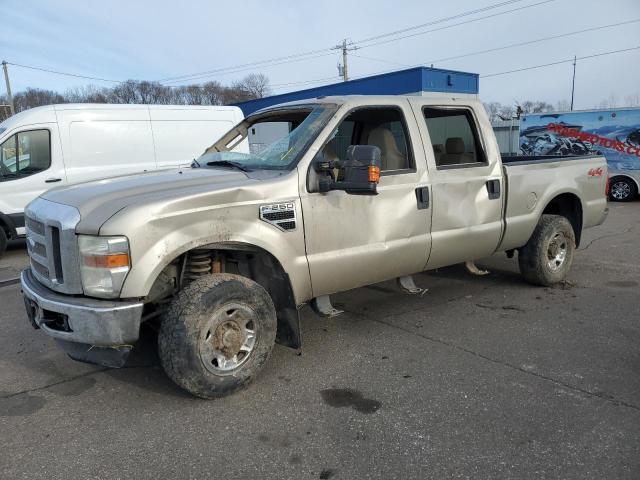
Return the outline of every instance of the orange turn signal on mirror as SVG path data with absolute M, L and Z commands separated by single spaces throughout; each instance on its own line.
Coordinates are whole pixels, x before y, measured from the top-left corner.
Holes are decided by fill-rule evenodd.
M 380 168 L 377 166 L 373 166 L 373 165 L 368 167 L 368 180 L 369 182 L 378 183 L 380 178 Z
M 83 262 L 85 266 L 97 268 L 110 268 L 125 267 L 130 265 L 129 256 L 127 253 L 116 253 L 118 254 L 100 255 L 87 255 L 83 256 Z

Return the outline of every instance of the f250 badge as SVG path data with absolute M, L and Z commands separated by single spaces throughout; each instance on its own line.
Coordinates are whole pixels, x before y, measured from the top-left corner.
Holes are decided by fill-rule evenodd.
M 599 168 L 591 168 L 588 172 L 588 176 L 591 177 L 599 177 L 603 175 L 604 173 L 604 169 L 601 167 L 597 167 Z
M 260 206 L 259 211 L 260 219 L 273 225 L 283 231 L 291 231 L 296 229 L 296 215 L 294 203 L 288 202 L 284 203 L 265 205 Z

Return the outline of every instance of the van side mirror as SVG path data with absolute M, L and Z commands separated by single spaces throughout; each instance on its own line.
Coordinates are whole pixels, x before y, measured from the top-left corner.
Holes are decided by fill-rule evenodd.
M 319 192 L 327 192 L 333 190 L 343 190 L 350 194 L 366 194 L 373 195 L 377 194 L 377 187 L 380 177 L 381 155 L 381 151 L 379 147 L 367 145 L 350 145 L 347 150 L 347 158 L 345 161 L 333 162 L 322 162 L 317 165 L 316 169 L 325 171 L 340 167 L 344 173 L 344 178 L 339 181 L 328 179 L 321 179 L 319 183 Z

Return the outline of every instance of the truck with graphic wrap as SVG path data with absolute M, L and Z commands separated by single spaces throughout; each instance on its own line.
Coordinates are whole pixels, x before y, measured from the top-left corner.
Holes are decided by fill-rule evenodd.
M 510 258 L 517 252 L 522 277 L 532 284 L 548 286 L 565 280 L 584 229 L 602 223 L 607 213 L 607 166 L 603 156 L 502 158 L 484 108 L 477 99 L 436 96 L 349 96 L 318 98 L 274 106 L 252 114 L 212 145 L 189 168 L 163 170 L 86 183 L 49 191 L 28 205 L 25 219 L 31 266 L 21 273 L 22 290 L 30 323 L 55 339 L 73 359 L 121 367 L 138 340 L 144 322 L 157 330 L 159 358 L 168 376 L 188 392 L 203 398 L 222 396 L 245 386 L 264 366 L 276 341 L 297 350 L 302 346 L 299 312 L 306 303 L 324 317 L 341 313 L 331 305 L 330 294 L 396 278 L 399 288 L 409 293 L 420 292 L 411 275 L 505 251 Z M 257 124 L 286 124 L 289 133 L 256 153 L 233 152 Z
M 623 108 L 621 109 L 609 109 L 538 114 L 529 114 L 523 117 L 520 124 L 520 153 L 524 155 L 603 155 L 608 161 L 610 184 L 610 199 L 616 201 L 631 201 L 636 198 L 640 188 L 640 108 Z

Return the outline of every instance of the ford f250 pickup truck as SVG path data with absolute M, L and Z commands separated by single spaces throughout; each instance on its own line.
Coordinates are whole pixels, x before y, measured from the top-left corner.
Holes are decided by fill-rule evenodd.
M 404 291 L 418 293 L 412 274 L 504 252 L 510 257 L 517 251 L 520 270 L 529 283 L 546 286 L 563 281 L 569 269 L 583 229 L 602 223 L 607 213 L 607 169 L 604 157 L 501 158 L 483 105 L 475 99 L 409 96 L 354 96 L 321 98 L 275 106 L 249 116 L 204 152 L 189 168 L 160 171 L 90 182 L 47 192 L 27 206 L 25 219 L 31 266 L 21 273 L 22 289 L 30 322 L 56 340 L 73 359 L 121 367 L 138 339 L 142 322 L 157 327 L 160 362 L 171 380 L 198 397 L 209 398 L 222 396 L 245 386 L 266 363 L 275 342 L 300 349 L 299 308 L 308 303 L 321 315 L 337 314 L 330 301 L 330 294 L 396 278 Z M 231 151 L 254 129 L 271 123 L 286 124 L 290 133 L 260 151 L 248 154 Z

